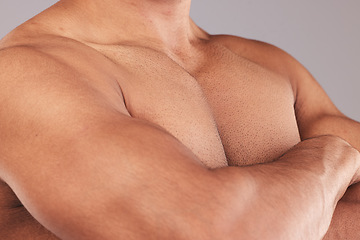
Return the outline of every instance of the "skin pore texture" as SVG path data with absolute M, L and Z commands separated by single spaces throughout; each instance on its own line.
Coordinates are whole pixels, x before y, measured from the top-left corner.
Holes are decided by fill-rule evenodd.
M 261 42 L 233 36 L 210 35 L 198 27 L 189 17 L 191 1 L 187 0 L 62 0 L 17 28 L 0 41 L 0 233 L 1 239 L 102 239 L 303 239 L 359 239 L 360 161 L 360 124 L 340 113 L 308 71 L 292 57 L 274 46 Z

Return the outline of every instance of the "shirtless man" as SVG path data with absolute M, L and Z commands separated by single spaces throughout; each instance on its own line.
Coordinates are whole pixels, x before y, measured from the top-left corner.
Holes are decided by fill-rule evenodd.
M 1 41 L 0 62 L 0 231 L 1 239 L 207 239 L 320 239 L 328 232 L 325 239 L 359 239 L 360 191 L 356 183 L 360 181 L 360 124 L 347 118 L 339 112 L 309 73 L 291 56 L 269 44 L 232 36 L 211 36 L 195 25 L 189 18 L 190 0 L 63 0 L 17 28 Z

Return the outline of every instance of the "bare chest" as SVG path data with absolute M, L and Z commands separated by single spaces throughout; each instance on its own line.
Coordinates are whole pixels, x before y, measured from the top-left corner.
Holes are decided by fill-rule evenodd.
M 209 60 L 200 68 L 191 74 L 177 64 L 166 57 L 154 54 L 140 54 L 134 58 L 134 52 L 128 55 L 124 52 L 111 57 L 125 65 L 130 71 L 130 77 L 119 80 L 123 92 L 127 109 L 133 117 L 144 119 L 160 125 L 195 153 L 204 164 L 210 167 L 220 167 L 228 165 L 246 165 L 271 161 L 300 141 L 298 130 L 293 107 L 294 101 L 293 91 L 289 82 L 285 79 L 245 59 L 226 56 L 217 56 Z

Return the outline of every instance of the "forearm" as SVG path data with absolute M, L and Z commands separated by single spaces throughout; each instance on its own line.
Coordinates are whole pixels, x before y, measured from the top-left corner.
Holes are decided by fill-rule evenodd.
M 331 225 L 327 234 L 324 239 L 328 240 L 343 239 L 356 240 L 360 238 L 359 234 L 360 224 L 360 184 L 358 183 L 350 187 L 346 192 L 343 198 L 339 202 L 333 217 Z M 303 138 L 311 137 L 326 134 L 330 134 L 339 136 L 347 141 L 356 149 L 360 150 L 360 124 L 357 122 L 348 118 L 341 114 L 337 115 L 327 115 L 315 118 L 315 120 L 301 123 L 300 128 Z
M 114 156 L 103 153 L 101 160 L 88 158 L 91 164 L 72 162 L 68 169 L 66 165 L 55 165 L 56 178 L 45 175 L 51 168 L 42 175 L 35 175 L 38 184 L 34 185 L 20 179 L 13 182 L 13 188 L 25 205 L 39 222 L 62 239 L 114 239 L 123 238 L 148 239 L 236 239 L 240 237 L 246 239 L 318 239 L 325 234 L 336 203 L 355 176 L 359 163 L 354 160 L 355 156 L 348 145 L 331 143 L 323 144 L 324 138 L 311 140 L 301 143 L 287 153 L 279 160 L 272 163 L 239 168 L 226 168 L 210 171 L 199 165 L 190 153 L 179 151 L 180 147 L 173 138 L 152 134 L 157 136 L 147 148 L 153 151 L 137 151 L 130 165 L 123 165 L 119 159 L 120 153 L 115 152 Z M 114 145 L 106 144 L 117 151 L 117 143 L 126 141 L 112 141 Z M 116 169 L 122 169 L 121 175 Z M 59 172 L 59 167 L 65 168 Z M 90 156 L 97 156 L 95 152 Z
M 325 233 L 330 223 L 331 218 L 337 202 L 341 197 L 345 190 L 352 180 L 351 177 L 354 165 L 344 165 L 346 156 L 339 154 L 339 151 L 329 151 L 327 156 L 321 151 L 316 151 L 317 145 L 313 146 L 314 141 L 299 144 L 296 148 L 291 150 L 279 160 L 272 163 L 253 166 L 241 169 L 252 175 L 252 194 L 249 194 L 247 204 L 241 203 L 242 210 L 239 216 L 237 227 L 240 235 L 247 239 L 320 239 Z M 326 162 L 318 159 L 327 159 Z M 232 202 L 234 207 L 237 203 Z

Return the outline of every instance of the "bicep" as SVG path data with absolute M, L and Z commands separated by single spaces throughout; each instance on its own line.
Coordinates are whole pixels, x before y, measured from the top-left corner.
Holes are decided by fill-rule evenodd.
M 73 77 L 69 83 L 63 83 L 62 79 L 70 76 L 63 72 L 59 74 L 55 70 L 53 74 L 37 74 L 25 73 L 9 76 L 1 75 L 3 89 L 1 97 L 0 154 L 0 176 L 10 186 L 27 209 L 41 224 L 62 238 L 104 238 L 119 237 L 119 231 L 127 237 L 129 233 L 142 235 L 141 229 L 159 226 L 165 215 L 185 216 L 181 213 L 194 198 L 201 198 L 210 191 L 203 183 L 211 181 L 208 170 L 204 168 L 190 150 L 161 128 L 145 121 L 134 119 L 127 115 L 123 110 L 115 108 L 101 97 L 99 93 L 85 84 L 79 83 Z M 200 214 L 202 207 L 192 205 L 193 211 Z M 110 225 L 108 232 L 103 230 Z
M 63 134 L 42 135 L 41 141 L 34 140 L 26 152 L 20 149 L 15 154 L 6 156 L 11 163 L 7 162 L 5 169 L 6 181 L 32 215 L 42 224 L 60 237 L 69 238 L 85 238 L 98 235 L 108 223 L 112 229 L 117 228 L 124 231 L 137 225 L 141 228 L 159 225 L 162 214 L 181 216 L 180 212 L 188 203 L 178 201 L 191 198 L 194 193 L 203 194 L 194 187 L 201 184 L 203 176 L 207 175 L 206 170 L 196 163 L 191 153 L 186 151 L 176 140 L 157 129 L 146 124 L 132 122 L 131 120 L 118 119 L 106 123 L 94 122 L 96 129 L 87 130 L 69 137 L 65 128 Z M 118 232 L 110 232 L 108 236 L 101 233 L 101 237 L 105 239 Z M 154 215 L 150 212 L 159 210 L 165 211 Z M 155 218 L 150 223 L 146 218 Z M 77 234 L 86 232 L 90 236 Z M 117 124 L 111 127 L 108 124 Z
M 295 106 L 297 121 L 298 121 L 299 131 L 303 140 L 309 138 L 324 135 L 332 135 L 340 137 L 345 140 L 358 150 L 360 150 L 360 123 L 347 117 L 338 110 L 322 88 L 311 75 L 308 71 L 298 64 L 297 72 L 295 76 L 297 85 L 297 97 Z M 360 202 L 360 184 L 355 184 L 349 188 L 343 198 L 343 200 Z
M 350 142 L 356 141 L 356 140 L 351 132 L 360 132 L 360 125 L 356 122 L 350 119 L 340 112 L 320 85 L 308 71 L 300 64 L 297 61 L 293 66 L 293 76 L 292 74 L 293 81 L 296 87 L 296 95 L 295 110 L 300 134 L 302 139 L 305 139 L 323 135 L 336 135 Z

